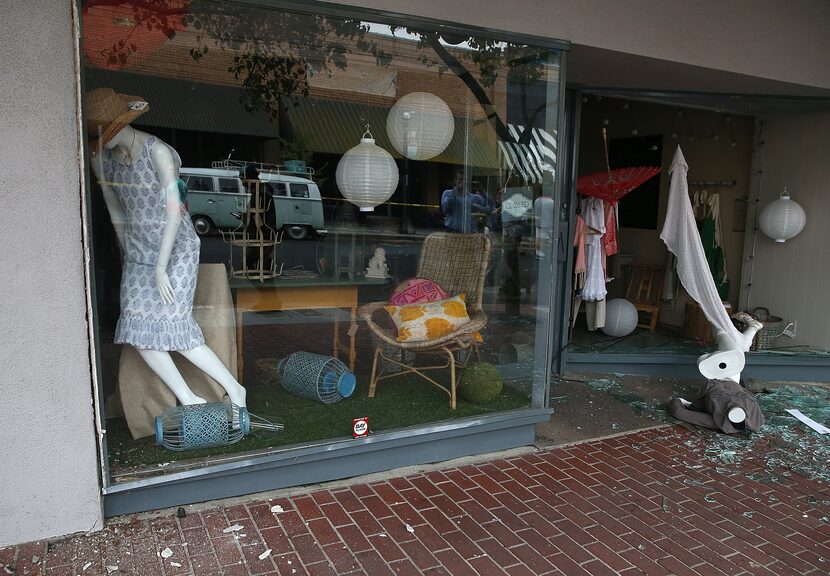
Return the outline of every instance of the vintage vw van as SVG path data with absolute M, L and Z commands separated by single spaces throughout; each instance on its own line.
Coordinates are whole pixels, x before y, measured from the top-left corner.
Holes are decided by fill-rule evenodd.
M 247 209 L 249 196 L 237 170 L 229 170 L 209 168 L 182 168 L 179 172 L 187 187 L 187 206 L 196 231 L 201 237 L 221 228 L 236 228 L 240 226 L 240 220 L 237 215 Z
M 326 233 L 321 195 L 318 186 L 309 178 L 279 169 L 264 169 L 259 171 L 259 180 L 264 183 L 272 199 L 273 216 L 275 219 L 274 226 L 276 230 L 283 230 L 288 237 L 297 240 L 304 239 L 314 233 L 320 235 Z

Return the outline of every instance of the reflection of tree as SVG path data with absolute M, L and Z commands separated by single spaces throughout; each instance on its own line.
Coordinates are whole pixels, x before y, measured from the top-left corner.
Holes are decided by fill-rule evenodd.
M 356 52 L 373 55 L 377 66 L 388 66 L 392 61 L 392 55 L 384 51 L 369 37 L 369 27 L 359 20 L 330 18 L 318 15 L 275 11 L 264 14 L 262 10 L 245 8 L 235 4 L 218 2 L 193 2 L 182 18 L 182 8 L 189 0 L 132 0 L 134 25 L 161 31 L 170 39 L 177 33 L 170 19 L 176 18 L 197 31 L 197 46 L 189 52 L 197 61 L 209 53 L 211 46 L 234 54 L 229 71 L 241 83 L 243 104 L 250 110 L 262 109 L 277 118 L 282 98 L 296 99 L 309 95 L 309 76 L 347 68 L 347 55 Z M 475 37 L 452 37 L 453 44 L 466 42 L 467 49 L 449 50 L 438 33 L 407 29 L 410 34 L 416 34 L 421 63 L 427 67 L 437 67 L 439 74 L 450 71 L 464 83 L 479 103 L 500 139 L 506 142 L 516 141 L 486 91 L 504 74 L 520 83 L 522 98 L 521 107 L 524 130 L 517 140 L 521 143 L 528 143 L 536 116 L 545 108 L 527 109 L 524 86 L 542 77 L 548 50 L 525 45 Z M 110 60 L 124 64 L 130 54 L 139 49 L 128 40 L 118 39 L 112 46 Z M 122 4 L 124 0 L 87 0 L 85 7 Z
M 542 49 L 519 44 L 501 42 L 490 39 L 473 37 L 453 39 L 455 44 L 465 40 L 471 49 L 466 57 L 477 67 L 479 74 L 478 79 L 469 68 L 441 42 L 441 37 L 438 33 L 416 31 L 408 28 L 407 32 L 417 34 L 419 47 L 429 47 L 441 61 L 430 59 L 426 52 L 421 55 L 421 62 L 429 67 L 439 65 L 439 72 L 449 69 L 462 80 L 482 107 L 500 139 L 508 143 L 514 140 L 505 123 L 499 116 L 485 89 L 495 83 L 501 73 L 505 73 L 519 81 L 522 91 L 522 114 L 524 129 L 518 141 L 525 144 L 529 141 L 536 116 L 545 108 L 528 110 L 525 105 L 527 100 L 525 90 L 527 83 L 540 79 L 542 75 L 542 63 L 547 56 Z

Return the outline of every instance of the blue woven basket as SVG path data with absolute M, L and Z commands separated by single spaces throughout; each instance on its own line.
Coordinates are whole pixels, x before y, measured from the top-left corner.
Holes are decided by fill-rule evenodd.
M 296 352 L 279 361 L 277 368 L 278 379 L 287 391 L 298 396 L 326 403 L 333 403 L 350 396 L 354 391 L 356 384 L 356 379 L 354 375 L 343 362 L 335 358 L 306 352 Z
M 273 423 L 249 413 L 247 409 L 231 403 L 212 403 L 178 406 L 166 411 L 155 419 L 157 444 L 174 451 L 181 451 L 229 445 L 238 442 L 254 428 L 276 432 L 283 429 L 282 423 Z

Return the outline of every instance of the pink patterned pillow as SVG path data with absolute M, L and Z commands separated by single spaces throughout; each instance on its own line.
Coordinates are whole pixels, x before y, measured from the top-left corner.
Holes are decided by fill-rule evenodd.
M 438 284 L 430 280 L 422 278 L 410 278 L 401 282 L 395 289 L 389 299 L 390 304 L 397 306 L 401 306 L 410 304 L 432 302 L 447 299 L 449 296 Z

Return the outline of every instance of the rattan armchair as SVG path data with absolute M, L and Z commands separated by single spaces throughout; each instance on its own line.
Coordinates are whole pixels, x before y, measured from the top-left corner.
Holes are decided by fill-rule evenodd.
M 459 363 L 455 353 L 460 350 L 467 350 L 478 355 L 476 335 L 487 324 L 487 317 L 482 308 L 483 291 L 489 256 L 490 242 L 486 236 L 479 234 L 461 234 L 436 232 L 427 236 L 423 243 L 416 276 L 432 280 L 438 284 L 451 296 L 465 294 L 465 301 L 470 322 L 451 333 L 433 340 L 422 342 L 398 342 L 394 328 L 387 329 L 377 322 L 387 313 L 383 308 L 388 302 L 375 302 L 361 306 L 358 311 L 359 316 L 377 337 L 379 341 L 375 351 L 368 397 L 375 397 L 377 383 L 382 380 L 411 373 L 417 374 L 448 394 L 452 409 L 456 409 L 456 367 L 464 367 L 471 354 L 466 354 L 463 363 Z M 450 388 L 427 375 L 427 371 L 439 370 L 450 369 Z M 414 365 L 418 357 L 427 354 L 442 358 L 442 362 L 425 365 Z M 398 359 L 383 353 L 385 348 L 393 347 L 402 351 Z M 390 364 L 401 367 L 400 371 L 384 374 L 384 368 Z M 408 364 L 407 359 L 414 356 L 415 360 Z

